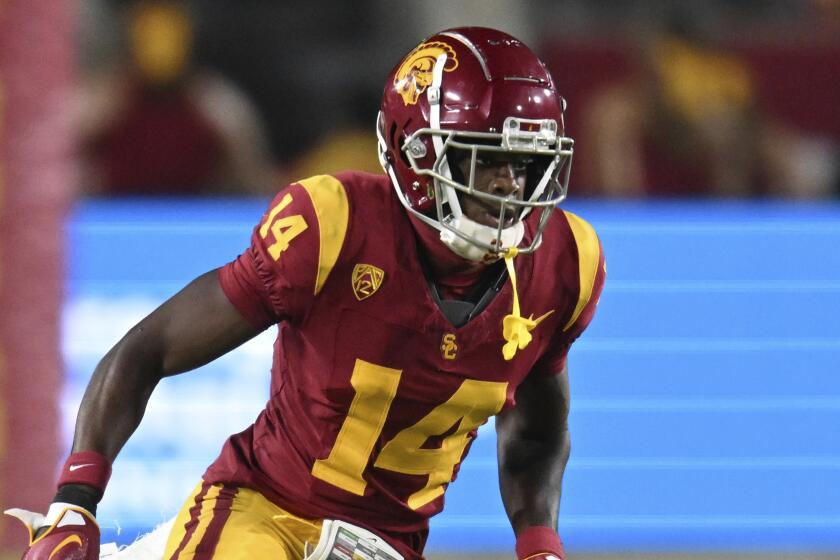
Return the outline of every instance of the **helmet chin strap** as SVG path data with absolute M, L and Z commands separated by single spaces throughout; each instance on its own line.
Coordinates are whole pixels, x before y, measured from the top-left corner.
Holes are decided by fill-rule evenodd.
M 459 236 L 449 229 L 442 229 L 440 233 L 441 242 L 458 255 L 468 260 L 475 261 L 482 261 L 491 256 L 495 261 L 502 256 L 494 253 Z M 454 219 L 447 226 L 488 245 L 492 245 L 496 240 L 498 229 L 481 224 L 467 218 L 464 214 Z M 520 221 L 513 225 L 502 230 L 501 235 L 502 247 L 506 248 L 517 247 L 524 236 L 524 224 Z

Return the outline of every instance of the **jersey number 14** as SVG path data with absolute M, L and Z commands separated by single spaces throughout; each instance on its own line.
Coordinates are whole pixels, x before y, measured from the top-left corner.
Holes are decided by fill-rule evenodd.
M 499 412 L 505 402 L 507 383 L 466 379 L 449 399 L 432 410 L 415 424 L 401 431 L 384 445 L 373 463 L 375 467 L 410 475 L 429 476 L 426 485 L 407 499 L 408 506 L 415 510 L 431 502 L 444 493 L 444 484 L 451 481 L 455 467 L 461 459 L 472 432 L 490 416 Z M 311 472 L 317 478 L 357 495 L 364 495 L 367 483 L 363 476 L 375 444 L 382 432 L 403 371 L 367 362 L 357 359 L 350 381 L 355 391 L 355 396 L 328 457 L 316 461 Z M 438 447 L 424 448 L 428 438 L 447 434 Z
M 260 228 L 259 232 L 262 239 L 266 239 L 268 235 L 269 231 L 271 231 L 275 240 L 267 249 L 271 257 L 276 261 L 280 258 L 281 253 L 289 247 L 290 242 L 308 228 L 308 225 L 303 217 L 299 214 L 287 216 L 277 219 L 277 215 L 283 210 L 292 202 L 292 194 L 286 193 L 279 203 L 271 209 L 269 215 Z

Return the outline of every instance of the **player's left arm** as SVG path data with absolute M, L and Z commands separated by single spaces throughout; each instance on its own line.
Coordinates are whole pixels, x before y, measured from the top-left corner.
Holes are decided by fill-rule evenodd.
M 569 397 L 568 371 L 565 365 L 557 375 L 529 375 L 517 389 L 515 397 L 517 405 L 496 416 L 500 489 L 503 503 L 517 539 L 517 556 L 521 559 L 552 554 L 562 559 L 564 554 L 562 544 L 556 532 L 562 480 L 570 452 L 570 437 L 568 427 Z
M 592 226 L 574 214 L 563 212 L 573 236 L 578 260 L 577 273 L 577 301 L 565 325 L 556 331 L 547 351 L 516 390 L 515 399 L 516 405 L 497 416 L 498 456 L 501 495 L 517 540 L 516 553 L 520 560 L 530 558 L 537 560 L 551 556 L 564 559 L 563 545 L 556 531 L 563 475 L 570 453 L 568 418 L 570 399 L 567 360 L 568 352 L 575 340 L 582 334 L 593 319 L 605 283 L 606 267 L 602 246 Z

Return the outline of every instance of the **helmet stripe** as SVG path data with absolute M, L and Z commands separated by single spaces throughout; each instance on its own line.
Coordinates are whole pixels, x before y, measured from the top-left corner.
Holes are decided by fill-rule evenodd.
M 440 106 L 442 95 L 441 85 L 447 57 L 446 53 L 441 53 L 437 58 L 433 71 L 432 85 L 427 89 L 427 96 L 430 107 L 430 128 L 440 131 Z M 439 204 L 448 204 L 454 218 L 461 218 L 462 212 L 456 192 L 452 187 L 445 184 L 441 185 L 445 194 L 444 200 L 439 200 Z M 452 177 L 448 162 L 444 156 L 444 143 L 440 135 L 433 134 L 432 139 L 437 160 L 441 161 L 440 169 L 443 175 L 448 178 Z
M 481 67 L 485 77 L 488 82 L 492 80 L 492 78 L 485 60 L 472 41 L 471 41 L 462 34 L 455 32 L 442 32 L 441 35 L 451 37 L 457 40 L 466 46 L 477 59 Z

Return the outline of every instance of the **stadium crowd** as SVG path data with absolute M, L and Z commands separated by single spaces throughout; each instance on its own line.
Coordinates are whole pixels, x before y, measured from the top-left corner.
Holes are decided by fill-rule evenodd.
M 278 186 L 311 174 L 352 168 L 378 172 L 373 125 L 380 95 L 377 79 L 390 63 L 385 53 L 406 49 L 408 39 L 451 24 L 505 25 L 507 29 L 535 45 L 547 62 L 571 108 L 566 128 L 577 143 L 571 196 L 639 197 L 656 196 L 827 198 L 840 196 L 840 122 L 835 107 L 838 90 L 831 77 L 840 73 L 837 3 L 823 0 L 752 2 L 567 2 L 463 1 L 442 11 L 432 1 L 394 10 L 388 2 L 369 0 L 328 6 L 319 2 L 297 4 L 206 2 L 190 3 L 167 0 L 98 0 L 88 3 L 81 14 L 82 57 L 79 104 L 79 148 L 85 158 L 80 189 L 87 194 L 271 194 Z

